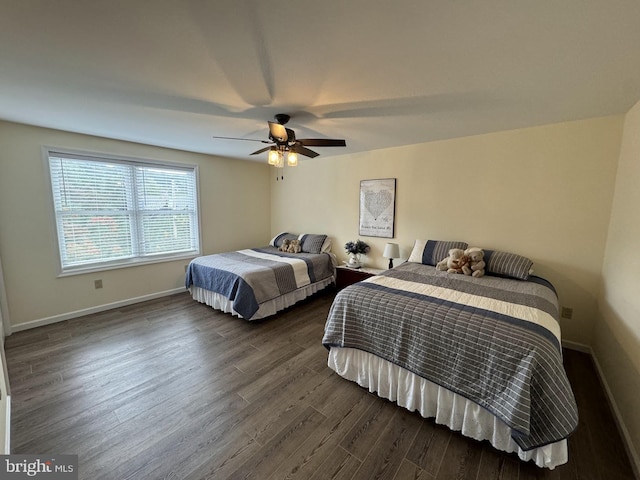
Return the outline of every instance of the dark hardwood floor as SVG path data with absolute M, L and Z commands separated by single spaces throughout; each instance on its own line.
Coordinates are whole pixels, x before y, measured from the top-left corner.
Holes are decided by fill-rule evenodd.
M 567 350 L 564 361 L 580 407 L 580 427 L 569 440 L 570 462 L 550 472 L 497 451 L 485 443 L 473 441 L 394 405 L 337 376 L 326 365 L 327 353 L 321 344 L 324 322 L 333 297 L 333 292 L 320 294 L 272 318 L 252 324 L 194 302 L 186 293 L 14 334 L 5 341 L 12 393 L 12 452 L 34 454 L 79 454 L 80 479 L 199 479 L 203 478 L 308 479 L 633 479 L 633 473 L 589 355 Z

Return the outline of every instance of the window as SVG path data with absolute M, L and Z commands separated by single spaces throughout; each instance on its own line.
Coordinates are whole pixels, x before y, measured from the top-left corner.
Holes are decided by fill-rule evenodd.
M 199 255 L 199 248 L 196 167 L 118 158 L 110 158 L 47 150 L 62 273 L 82 272 Z

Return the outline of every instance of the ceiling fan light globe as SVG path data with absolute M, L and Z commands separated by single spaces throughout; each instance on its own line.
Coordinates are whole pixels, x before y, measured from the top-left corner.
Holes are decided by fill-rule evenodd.
M 276 166 L 278 163 L 279 152 L 277 150 L 272 148 L 269 152 L 268 157 L 268 164 L 271 165 Z
M 298 165 L 298 156 L 296 152 L 290 151 L 287 155 L 287 162 L 288 166 L 294 167 Z

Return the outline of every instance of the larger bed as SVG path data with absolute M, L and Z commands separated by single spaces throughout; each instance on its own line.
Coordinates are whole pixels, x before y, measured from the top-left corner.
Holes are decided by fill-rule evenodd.
M 551 469 L 567 461 L 567 437 L 578 427 L 577 407 L 562 362 L 557 296 L 550 283 L 538 277 L 529 276 L 530 261 L 518 266 L 522 280 L 488 275 L 480 278 L 438 271 L 435 266 L 451 243 L 439 242 L 423 242 L 417 245 L 421 255 L 413 255 L 412 261 L 344 289 L 336 296 L 327 320 L 323 343 L 329 350 L 328 366 L 340 375 L 406 408 L 479 440 L 487 440 L 499 450 L 516 453 L 520 459 Z M 494 273 L 509 271 L 522 257 L 488 251 L 487 267 L 494 266 Z
M 249 320 L 258 320 L 272 315 L 335 283 L 335 257 L 330 253 L 322 250 L 327 250 L 327 235 L 303 235 L 281 234 L 273 238 L 269 246 L 210 255 L 199 257 L 191 261 L 186 272 L 185 285 L 195 300 L 227 313 Z M 299 238 L 306 251 L 295 253 L 289 253 L 278 250 L 283 240 L 289 238 Z

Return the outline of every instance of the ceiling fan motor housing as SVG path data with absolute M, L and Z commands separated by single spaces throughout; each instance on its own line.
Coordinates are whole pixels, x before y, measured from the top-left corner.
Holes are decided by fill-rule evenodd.
M 274 117 L 278 124 L 285 125 L 290 119 L 290 115 L 284 114 L 276 114 Z

